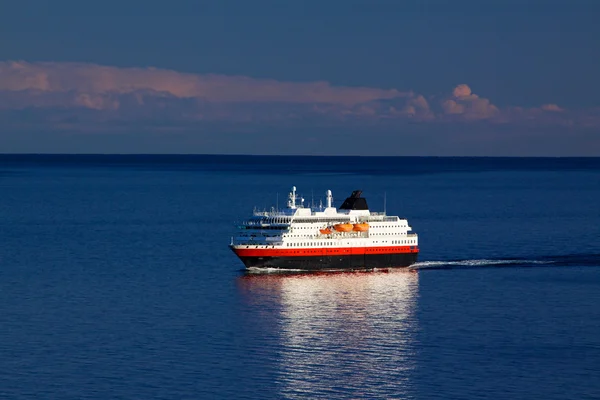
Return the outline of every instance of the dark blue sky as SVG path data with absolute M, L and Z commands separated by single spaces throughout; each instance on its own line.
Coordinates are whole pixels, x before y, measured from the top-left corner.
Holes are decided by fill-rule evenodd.
M 212 73 L 299 82 L 326 81 L 335 86 L 362 86 L 387 89 L 412 90 L 427 97 L 450 92 L 458 84 L 467 83 L 473 91 L 499 107 L 538 107 L 543 104 L 555 104 L 571 109 L 600 107 L 600 3 L 596 1 L 346 1 L 221 1 L 207 2 L 121 1 L 107 0 L 102 2 L 70 1 L 34 1 L 4 2 L 0 7 L 0 61 L 16 60 L 90 63 L 120 67 L 154 67 L 198 74 Z
M 9 60 L 81 61 L 120 66 L 152 66 L 190 72 L 235 74 L 294 81 L 326 80 L 336 85 L 358 85 L 415 90 L 420 93 L 432 94 L 449 89 L 467 81 L 473 90 L 494 100 L 495 104 L 530 106 L 546 103 L 558 103 L 568 106 L 597 106 L 600 89 L 600 3 L 593 1 L 479 1 L 475 2 L 407 1 L 332 1 L 312 2 L 272 1 L 218 1 L 210 2 L 116 1 L 109 0 L 101 2 L 38 1 L 6 2 L 1 8 L 1 25 L 0 59 Z

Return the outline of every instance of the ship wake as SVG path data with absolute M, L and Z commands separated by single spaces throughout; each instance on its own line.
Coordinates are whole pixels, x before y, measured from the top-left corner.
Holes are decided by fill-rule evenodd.
M 600 266 L 600 254 L 572 254 L 570 255 L 563 255 L 533 258 L 517 258 L 495 259 L 477 259 L 455 260 L 424 261 L 418 262 L 410 266 L 409 269 L 416 270 L 449 269 L 469 268 L 492 267 L 519 267 L 552 266 L 560 267 L 571 266 Z

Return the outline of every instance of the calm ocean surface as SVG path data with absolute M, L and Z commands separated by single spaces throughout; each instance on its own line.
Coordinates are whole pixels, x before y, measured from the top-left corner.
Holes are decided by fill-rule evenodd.
M 28 156 L 0 155 L 0 399 L 267 399 L 306 398 L 331 399 L 600 399 L 600 159 L 253 157 L 221 156 Z M 372 210 L 382 211 L 385 199 L 387 214 L 404 216 L 420 237 L 420 261 L 412 271 L 317 274 L 245 274 L 242 264 L 227 247 L 236 223 L 258 208 L 281 205 L 293 184 L 308 202 L 318 202 L 330 188 L 337 206 L 353 190 L 361 188 Z

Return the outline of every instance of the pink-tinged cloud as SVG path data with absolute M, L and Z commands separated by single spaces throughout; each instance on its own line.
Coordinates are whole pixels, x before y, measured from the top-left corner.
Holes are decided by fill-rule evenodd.
M 472 92 L 469 86 L 465 84 L 460 84 L 454 88 L 453 92 L 453 96 L 456 98 L 467 98 L 471 96 Z
M 460 84 L 454 88 L 452 98 L 447 99 L 441 104 L 445 114 L 452 115 L 459 115 L 468 120 L 482 120 L 492 118 L 500 114 L 500 110 L 487 99 L 481 98 L 477 95 L 472 93 L 471 88 L 465 84 Z
M 465 109 L 464 105 L 458 103 L 454 100 L 452 99 L 448 99 L 442 103 L 442 106 L 445 114 L 457 114 L 459 115 L 464 113 Z
M 545 104 L 541 106 L 541 109 L 545 111 L 556 112 L 562 112 L 565 110 L 555 104 Z
M 176 126 L 203 123 L 277 124 L 281 126 L 311 126 L 336 124 L 351 127 L 362 124 L 392 126 L 409 121 L 425 124 L 431 122 L 450 124 L 484 122 L 492 124 L 527 124 L 565 126 L 599 126 L 597 110 L 575 112 L 564 109 L 555 104 L 547 104 L 534 108 L 509 107 L 500 109 L 488 99 L 477 94 L 466 84 L 459 84 L 447 95 L 429 96 L 397 89 L 334 86 L 326 82 L 287 82 L 238 76 L 230 76 L 211 74 L 193 74 L 153 68 L 122 68 L 80 63 L 30 62 L 0 62 L 0 108 L 4 119 L 20 123 L 34 121 L 40 124 L 62 124 L 76 127 L 142 123 L 147 125 Z
M 241 76 L 228 76 L 212 74 L 200 75 L 153 68 L 121 68 L 91 64 L 42 62 L 37 63 L 19 62 L 0 62 L 0 91 L 74 92 L 99 95 L 106 94 L 123 94 L 141 91 L 150 91 L 166 93 L 179 98 L 196 98 L 214 102 L 279 102 L 302 103 L 328 103 L 346 105 L 353 105 L 379 99 L 389 99 L 404 95 L 395 89 L 388 90 L 362 87 L 334 87 L 326 82 L 294 83 L 263 79 L 257 79 Z M 83 104 L 92 104 L 94 109 L 103 103 L 95 100 L 91 103 L 84 99 Z

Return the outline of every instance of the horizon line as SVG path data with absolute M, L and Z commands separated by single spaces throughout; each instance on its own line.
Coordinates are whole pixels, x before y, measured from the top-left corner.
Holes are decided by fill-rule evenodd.
M 524 159 L 593 159 L 600 158 L 600 156 L 513 156 L 491 155 L 478 155 L 474 156 L 466 155 L 356 155 L 352 154 L 344 155 L 322 155 L 300 154 L 259 154 L 237 153 L 233 154 L 227 153 L 63 153 L 44 152 L 40 153 L 0 153 L 0 157 L 9 156 L 124 156 L 134 157 L 137 156 L 211 156 L 228 157 L 295 157 L 334 158 L 348 158 L 352 157 L 357 158 L 493 158 L 497 159 L 501 158 Z

